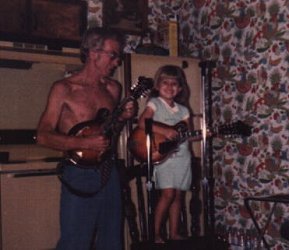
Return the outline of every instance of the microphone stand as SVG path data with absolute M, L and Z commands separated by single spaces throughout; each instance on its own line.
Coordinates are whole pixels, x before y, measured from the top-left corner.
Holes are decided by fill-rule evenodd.
M 147 151 L 147 181 L 146 185 L 147 189 L 147 196 L 148 224 L 148 240 L 154 242 L 154 216 L 153 207 L 154 209 L 153 202 L 153 197 L 154 183 L 152 180 L 153 169 L 152 158 L 152 146 L 151 148 L 152 140 L 152 126 L 153 120 L 151 119 L 146 119 L 145 122 L 146 143 Z
M 203 178 L 202 182 L 203 190 L 204 214 L 204 227 L 205 235 L 214 235 L 215 231 L 215 226 L 214 203 L 214 183 L 213 164 L 213 160 L 212 153 L 213 155 L 212 145 L 212 138 L 207 138 L 207 126 L 212 127 L 213 120 L 212 119 L 212 77 L 211 73 L 213 68 L 216 67 L 216 62 L 212 61 L 204 61 L 199 63 L 199 67 L 201 68 L 201 80 L 203 105 L 202 112 L 203 116 L 202 123 L 202 138 L 203 136 L 202 145 L 202 153 L 201 164 L 203 168 Z

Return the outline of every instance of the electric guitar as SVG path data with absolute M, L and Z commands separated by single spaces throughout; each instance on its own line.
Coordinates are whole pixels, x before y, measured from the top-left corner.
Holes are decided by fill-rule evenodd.
M 66 152 L 66 158 L 75 164 L 77 164 L 84 168 L 89 168 L 93 167 L 96 168 L 105 160 L 111 157 L 111 153 L 114 151 L 117 146 L 117 138 L 125 123 L 119 121 L 119 117 L 123 111 L 124 105 L 130 101 L 138 100 L 138 98 L 146 96 L 153 87 L 153 79 L 141 76 L 138 79 L 138 83 L 132 88 L 130 96 L 121 101 L 117 108 L 111 113 L 106 109 L 100 109 L 98 112 L 95 120 L 91 120 L 80 123 L 71 128 L 68 134 L 73 136 L 84 137 L 94 135 L 103 135 L 110 139 L 110 145 L 108 149 L 104 152 L 99 151 L 98 149 L 88 150 L 85 149 Z
M 161 126 L 173 128 L 178 132 L 178 136 L 172 140 L 168 140 L 165 136 L 158 133 L 153 133 L 151 137 L 151 149 L 152 151 L 151 160 L 154 164 L 158 164 L 162 162 L 174 152 L 178 149 L 179 145 L 188 139 L 192 137 L 200 137 L 201 139 L 202 134 L 201 130 L 188 131 L 186 124 L 184 122 L 180 122 L 173 126 L 161 124 Z M 138 127 L 136 127 L 132 132 L 128 140 L 128 147 L 130 151 L 138 161 L 143 162 L 147 161 L 146 135 L 145 130 Z M 246 136 L 251 136 L 251 127 L 241 121 L 237 121 L 237 122 L 219 126 L 210 130 L 210 136 L 223 136 L 227 137 Z

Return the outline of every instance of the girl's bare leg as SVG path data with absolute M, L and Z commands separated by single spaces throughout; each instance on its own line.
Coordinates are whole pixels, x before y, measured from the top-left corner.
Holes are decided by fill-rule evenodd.
M 175 193 L 175 197 L 170 206 L 169 211 L 169 218 L 170 238 L 173 240 L 178 240 L 185 239 L 179 233 L 180 211 L 181 213 L 181 203 L 183 196 L 184 192 L 179 190 L 176 190 Z
M 169 209 L 169 208 L 173 201 L 175 197 L 175 189 L 168 188 L 170 189 L 165 189 L 161 190 L 161 194 L 155 210 L 155 243 L 164 243 L 164 241 L 161 237 L 160 232 L 162 224 L 164 220 L 165 216 Z

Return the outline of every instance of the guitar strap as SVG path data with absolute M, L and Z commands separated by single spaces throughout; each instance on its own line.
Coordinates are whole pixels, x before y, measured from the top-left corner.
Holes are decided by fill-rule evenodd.
M 72 164 L 72 162 L 68 160 L 64 160 L 58 163 L 57 166 L 58 177 L 62 184 L 72 193 L 78 196 L 86 198 L 92 197 L 99 193 L 104 187 L 107 183 L 109 179 L 114 162 L 113 158 L 112 160 L 107 160 L 103 161 L 100 167 L 101 179 L 101 183 L 100 187 L 93 191 L 89 192 L 85 192 L 74 187 L 66 180 L 63 176 L 64 167 Z M 74 166 L 77 167 L 77 165 Z
M 113 161 L 111 160 L 106 160 L 101 164 L 100 168 L 101 178 L 101 187 L 105 186 L 108 181 L 109 180 L 112 168 Z

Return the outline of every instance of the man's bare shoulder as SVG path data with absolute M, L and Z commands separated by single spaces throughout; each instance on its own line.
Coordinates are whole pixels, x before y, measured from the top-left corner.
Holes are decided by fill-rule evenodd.
M 51 88 L 50 95 L 55 96 L 55 97 L 58 96 L 62 96 L 62 97 L 68 93 L 70 89 L 69 84 L 66 79 L 60 79 L 62 80 L 58 80 L 53 83 Z
M 81 86 L 81 85 L 77 79 L 77 78 L 74 77 L 73 76 L 65 78 L 55 81 L 53 84 L 53 88 L 60 91 L 69 91 L 73 89 L 74 88 Z
M 106 78 L 106 82 L 107 88 L 114 97 L 119 100 L 122 90 L 122 85 L 117 80 L 110 78 L 108 78 L 107 80 Z
M 122 87 L 121 83 L 115 79 L 109 78 L 107 78 L 106 81 L 107 81 L 107 85 L 112 88 L 121 89 Z

